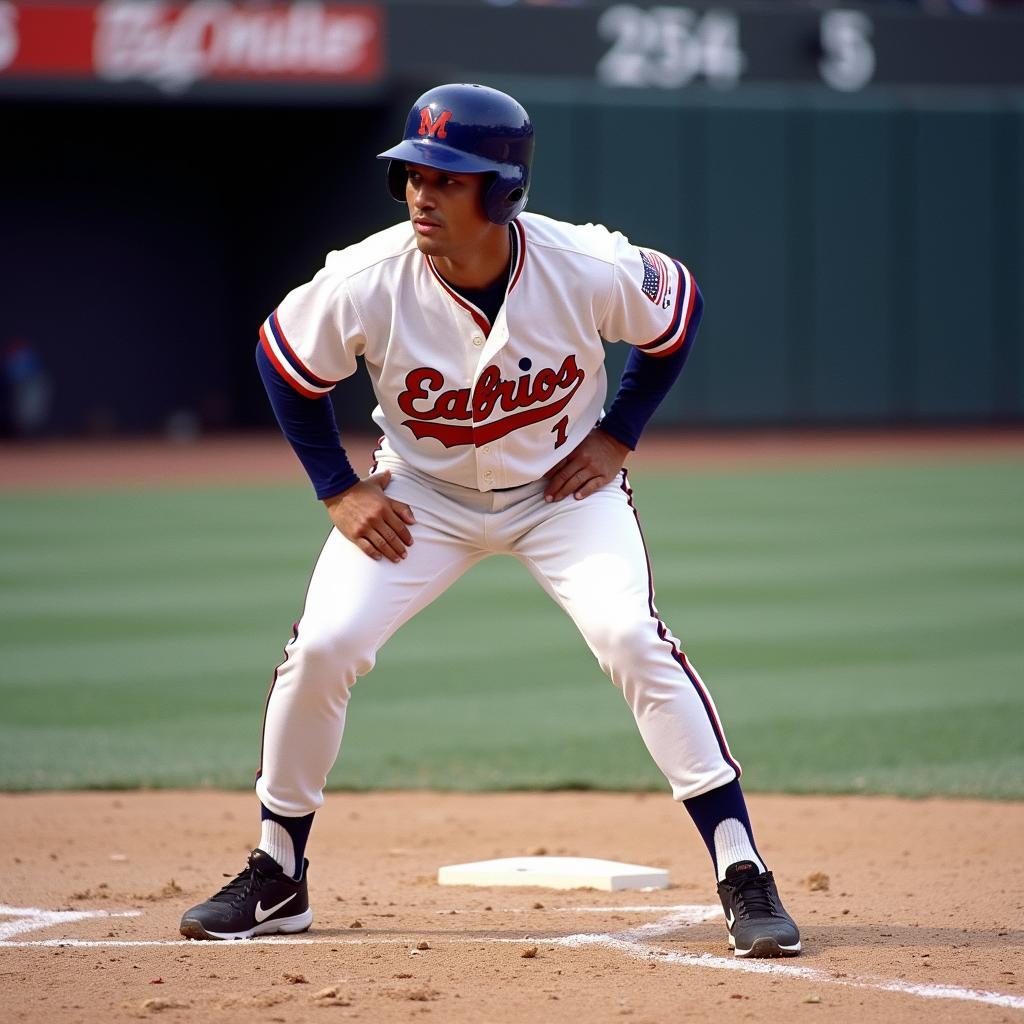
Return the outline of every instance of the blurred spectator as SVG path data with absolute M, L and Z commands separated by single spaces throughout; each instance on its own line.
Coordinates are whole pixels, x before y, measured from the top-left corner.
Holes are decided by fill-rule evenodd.
M 52 392 L 51 382 L 37 350 L 25 338 L 11 338 L 3 352 L 3 391 L 4 407 L 3 424 L 5 433 L 18 438 L 30 438 L 39 436 L 44 432 L 50 420 Z

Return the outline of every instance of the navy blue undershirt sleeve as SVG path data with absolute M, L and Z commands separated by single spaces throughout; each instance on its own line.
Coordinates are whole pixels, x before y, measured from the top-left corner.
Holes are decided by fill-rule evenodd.
M 256 346 L 257 365 L 275 415 L 283 433 L 305 469 L 314 487 L 317 498 L 324 499 L 338 494 L 359 482 L 359 477 L 353 469 L 342 446 L 330 397 L 325 395 L 315 399 L 306 398 L 294 390 L 278 373 L 260 345 Z
M 677 351 L 666 357 L 648 356 L 635 347 L 630 350 L 616 395 L 608 413 L 599 424 L 601 429 L 631 449 L 635 449 L 646 424 L 675 383 L 690 353 L 701 319 L 704 305 L 702 296 L 694 281 L 694 304 L 684 341 Z

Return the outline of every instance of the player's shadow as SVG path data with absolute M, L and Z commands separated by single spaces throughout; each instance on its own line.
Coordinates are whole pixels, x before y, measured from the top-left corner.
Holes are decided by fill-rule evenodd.
M 389 941 L 406 940 L 413 946 L 418 940 L 435 939 L 439 942 L 446 940 L 471 941 L 475 940 L 532 941 L 555 940 L 578 934 L 619 935 L 619 930 L 603 930 L 579 928 L 558 928 L 532 929 L 499 927 L 482 929 L 430 928 L 413 928 L 405 929 L 398 927 L 386 929 L 335 927 L 314 926 L 307 934 L 320 938 L 335 938 L 340 941 L 360 939 L 370 944 L 374 941 Z
M 513 928 L 504 923 L 492 928 L 471 928 L 441 927 L 408 929 L 399 927 L 382 928 L 315 927 L 311 934 L 323 939 L 335 938 L 341 942 L 357 939 L 368 944 L 375 942 L 407 943 L 412 947 L 419 941 L 430 940 L 442 945 L 446 939 L 460 942 L 493 940 L 530 942 L 559 941 L 575 934 L 623 938 L 645 948 L 695 954 L 721 952 L 726 944 L 724 922 L 715 922 L 682 926 L 658 935 L 636 935 L 637 922 L 624 923 L 613 929 L 578 927 Z M 842 923 L 802 926 L 803 960 L 844 949 L 889 949 L 905 947 L 925 949 L 934 954 L 982 948 L 1012 948 L 1024 945 L 1024 930 L 916 927 L 851 921 Z

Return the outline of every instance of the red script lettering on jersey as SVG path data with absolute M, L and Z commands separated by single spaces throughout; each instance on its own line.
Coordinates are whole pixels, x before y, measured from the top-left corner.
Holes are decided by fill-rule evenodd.
M 442 372 L 429 367 L 421 367 L 407 373 L 404 389 L 397 398 L 399 408 L 411 418 L 403 421 L 418 440 L 429 437 L 439 440 L 447 448 L 468 445 L 480 446 L 497 440 L 518 429 L 556 416 L 568 405 L 585 378 L 585 372 L 577 366 L 574 355 L 569 355 L 558 369 L 544 368 L 533 374 L 526 373 L 512 380 L 502 378 L 498 366 L 490 365 L 481 374 L 474 388 L 441 390 L 445 384 Z M 472 421 L 470 425 L 433 422 L 441 418 L 460 421 Z M 508 414 L 485 423 L 496 408 Z M 555 402 L 549 402 L 558 392 L 565 392 Z
M 447 137 L 446 126 L 452 115 L 452 111 L 448 110 L 443 111 L 436 119 L 432 119 L 430 107 L 423 107 L 420 112 L 420 126 L 418 132 L 419 136 L 428 136 L 443 139 Z

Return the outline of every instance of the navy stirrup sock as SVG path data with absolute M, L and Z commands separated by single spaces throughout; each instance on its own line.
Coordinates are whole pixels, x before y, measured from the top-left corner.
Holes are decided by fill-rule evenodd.
M 271 811 L 261 803 L 262 838 L 259 847 L 281 865 L 283 869 L 295 879 L 302 878 L 304 854 L 315 812 L 299 817 L 286 817 Z M 270 822 L 276 823 L 280 828 L 267 827 Z M 286 836 L 281 835 L 282 829 Z
M 711 855 L 718 880 L 724 878 L 726 869 L 733 863 L 745 859 L 754 860 L 763 872 L 766 867 L 753 841 L 753 835 L 745 800 L 739 782 L 735 780 L 728 784 L 683 802 Z

